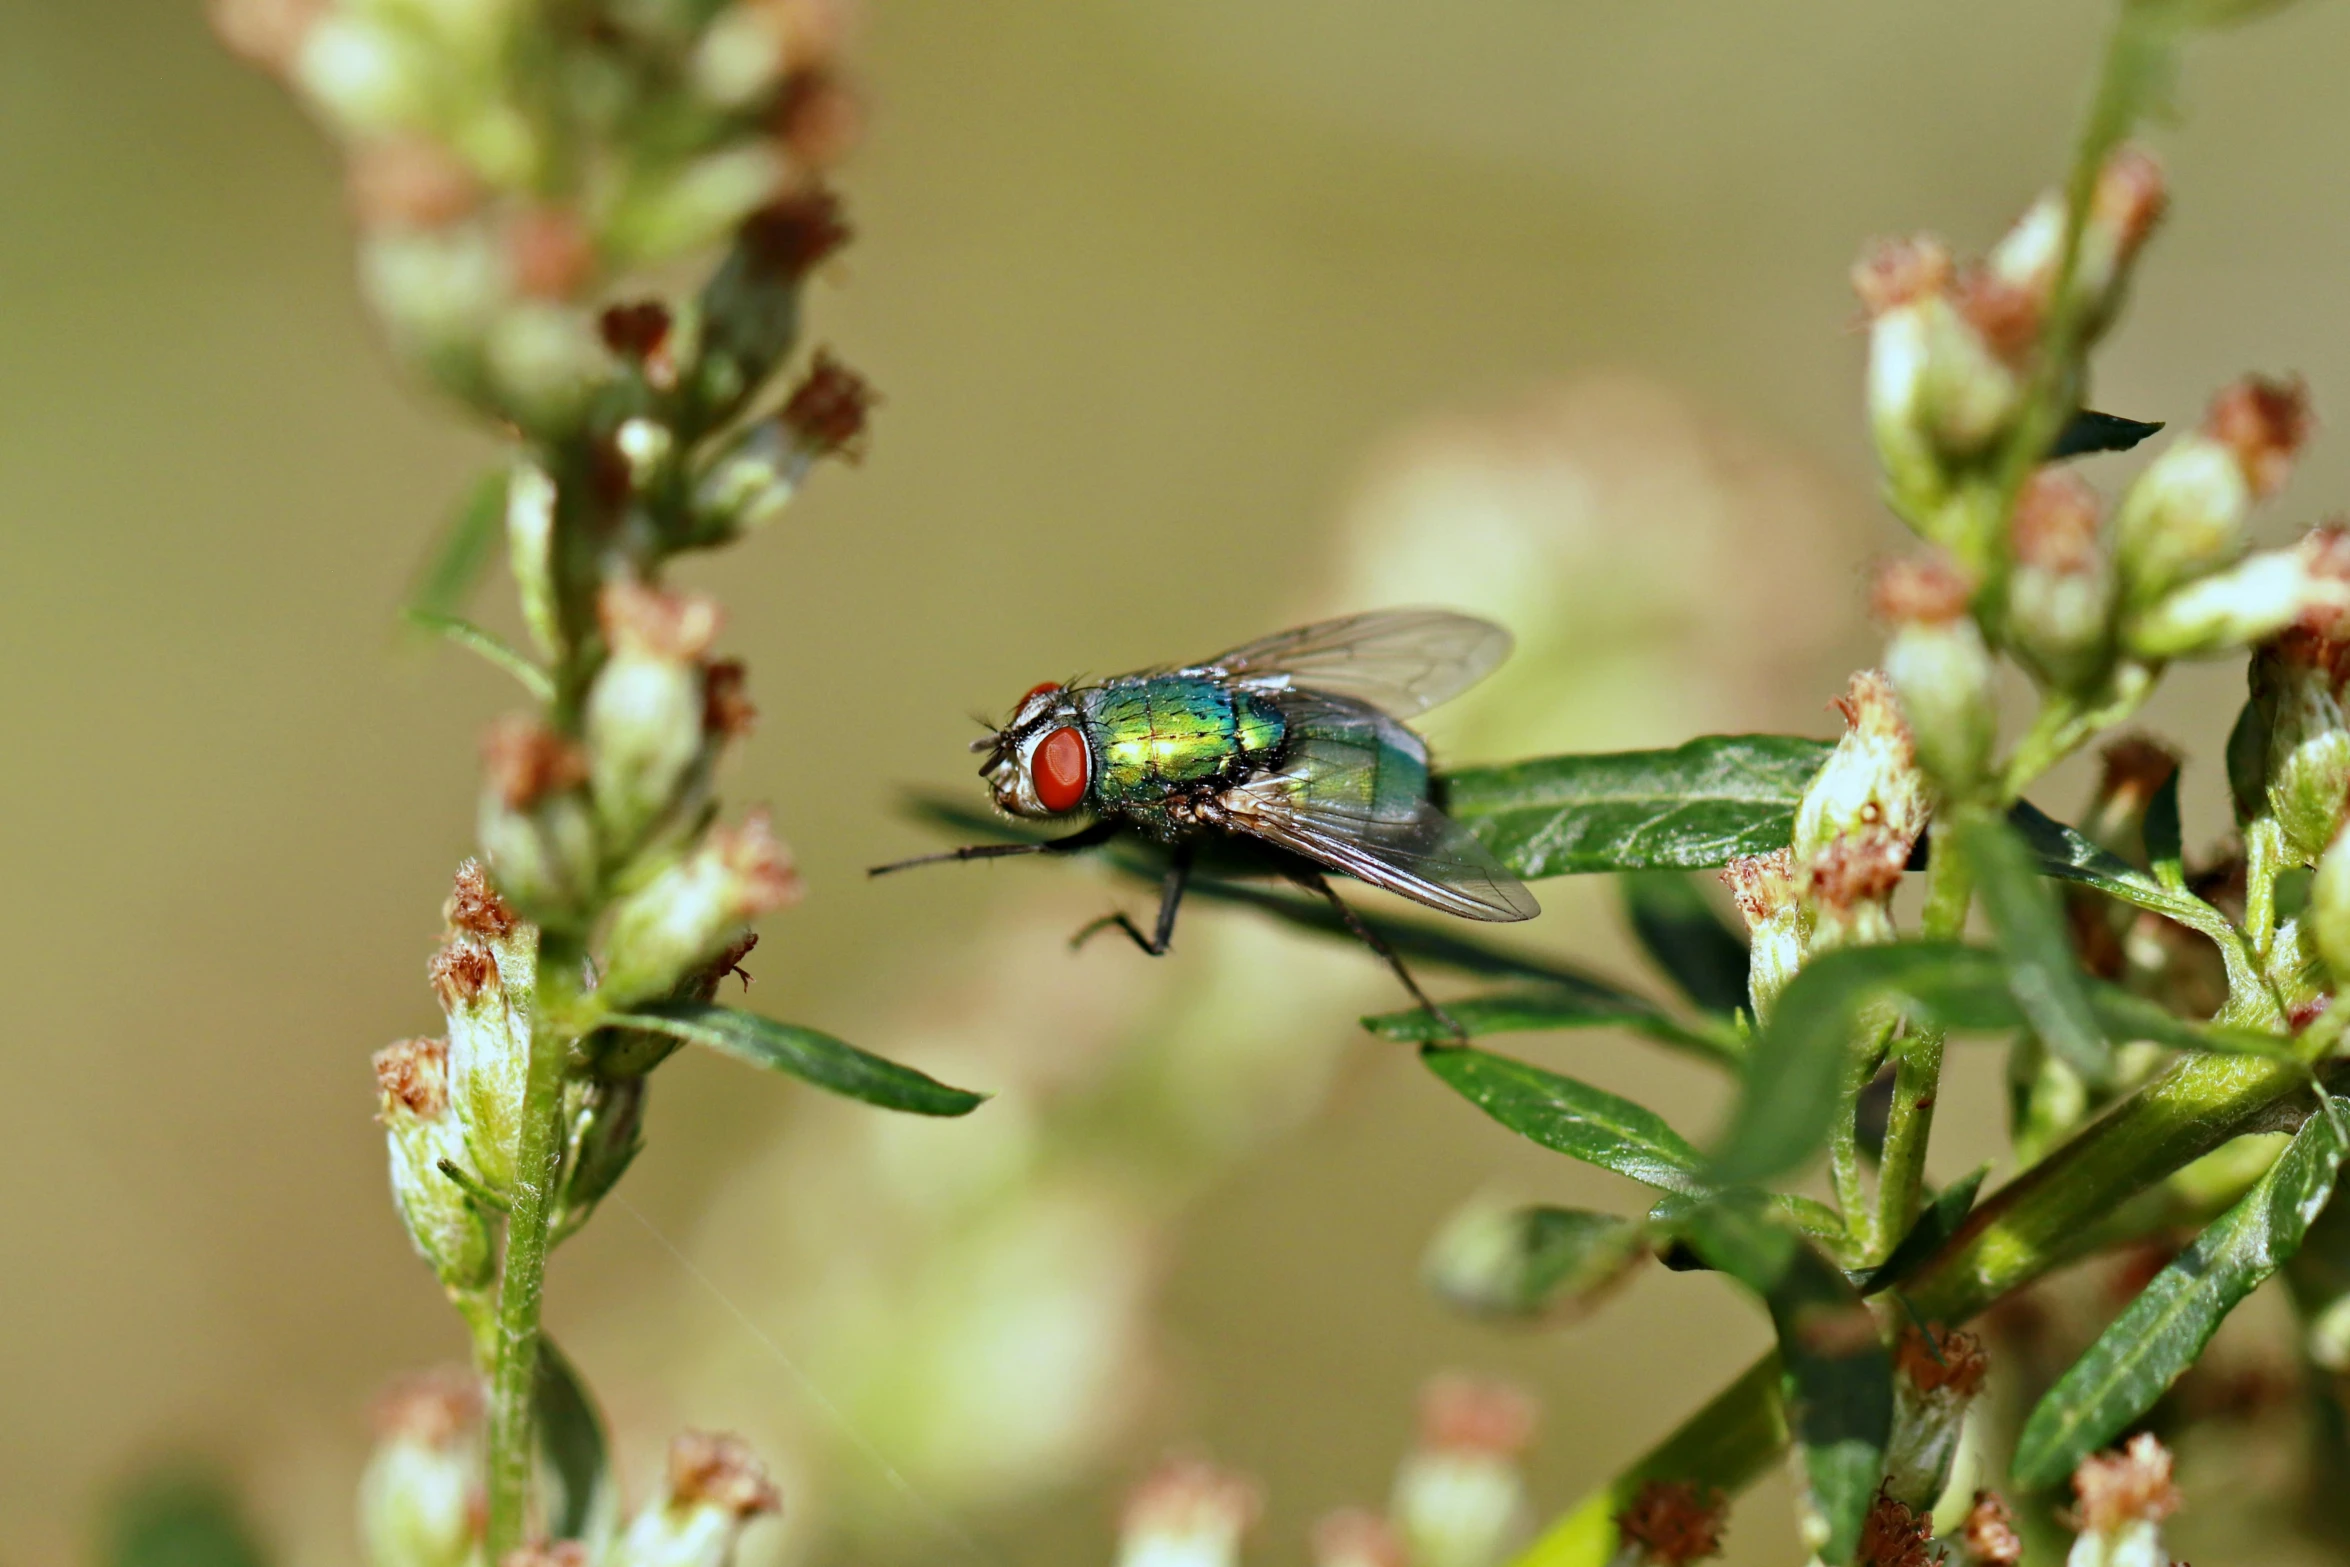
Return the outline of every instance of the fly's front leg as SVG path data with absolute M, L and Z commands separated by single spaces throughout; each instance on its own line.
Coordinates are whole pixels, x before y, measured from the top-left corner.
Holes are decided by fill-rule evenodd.
M 1117 832 L 1117 823 L 1104 821 L 1095 823 L 1063 838 L 1052 840 L 972 845 L 869 868 L 868 877 L 883 875 L 926 864 L 980 860 L 1041 853 L 1050 854 L 1071 853 L 1098 846 L 1109 841 Z
M 1422 1009 L 1451 1035 L 1455 1042 L 1465 1044 L 1470 1036 L 1462 1026 L 1424 992 L 1408 968 L 1390 945 L 1360 918 L 1335 890 L 1326 874 L 1317 867 L 1289 873 L 1300 885 L 1326 899 L 1350 932 L 1383 960 Z
M 1162 885 L 1162 899 L 1153 936 L 1147 938 L 1128 916 L 1121 912 L 1108 915 L 1087 924 L 1071 940 L 1072 949 L 1078 948 L 1094 934 L 1112 927 L 1120 929 L 1145 953 L 1154 956 L 1164 955 L 1169 949 L 1177 915 L 1187 884 L 1192 862 L 1192 850 L 1189 844 L 1178 844 L 1173 851 L 1170 865 Z

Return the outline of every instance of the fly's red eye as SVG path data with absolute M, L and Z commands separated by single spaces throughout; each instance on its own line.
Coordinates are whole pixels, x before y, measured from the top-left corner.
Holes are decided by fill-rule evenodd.
M 1020 706 L 1039 696 L 1059 692 L 1063 688 L 1058 682 L 1046 682 L 1033 687 L 1022 697 Z
M 1090 768 L 1090 753 L 1082 735 L 1075 727 L 1061 727 L 1047 734 L 1032 753 L 1031 776 L 1037 798 L 1047 811 L 1057 814 L 1075 809 L 1084 799 Z

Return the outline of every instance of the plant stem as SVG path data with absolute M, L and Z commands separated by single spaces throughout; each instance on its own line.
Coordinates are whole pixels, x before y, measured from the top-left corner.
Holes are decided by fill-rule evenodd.
M 1875 1250 L 1875 1223 L 1859 1167 L 1857 1119 L 1860 1100 L 1874 1074 L 1881 1034 L 1875 1028 L 1853 1039 L 1829 1140 L 1831 1179 L 1853 1255 L 1866 1257 Z
M 1924 1170 L 1944 1053 L 1944 1032 L 1938 1028 L 1922 1027 L 1911 1030 L 1899 1054 L 1879 1174 L 1877 1214 L 1872 1242 L 1864 1260 L 1880 1263 L 1908 1232 L 1920 1206 L 1924 1184 Z M 1932 939 L 1954 939 L 1963 933 L 1972 894 L 1972 874 L 1947 827 L 1945 814 L 1933 825 L 1927 898 L 1922 920 L 1923 933 Z
M 569 942 L 542 935 L 538 1003 L 532 1022 L 530 1053 L 498 1298 L 496 1352 L 491 1382 L 487 1458 L 487 1559 L 494 1564 L 525 1539 L 529 1521 L 534 1399 L 545 1271 L 555 1186 L 562 1149 L 564 1074 L 577 1029 L 565 1025 L 572 994 L 564 976 L 578 972 L 580 955 Z

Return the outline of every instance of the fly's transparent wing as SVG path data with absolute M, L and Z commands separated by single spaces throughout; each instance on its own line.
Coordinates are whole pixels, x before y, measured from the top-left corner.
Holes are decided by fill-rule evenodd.
M 1466 829 L 1446 816 L 1427 799 L 1426 753 L 1418 738 L 1386 715 L 1354 703 L 1309 696 L 1282 704 L 1291 728 L 1284 766 L 1222 792 L 1214 806 L 1223 825 L 1448 914 L 1492 923 L 1523 920 L 1540 913 L 1533 895 Z
M 1198 667 L 1224 674 L 1258 689 L 1315 691 L 1355 699 L 1396 717 L 1412 717 L 1458 694 L 1499 666 L 1513 647 L 1511 635 L 1499 625 L 1450 611 L 1423 608 L 1375 611 L 1313 624 L 1235 648 Z

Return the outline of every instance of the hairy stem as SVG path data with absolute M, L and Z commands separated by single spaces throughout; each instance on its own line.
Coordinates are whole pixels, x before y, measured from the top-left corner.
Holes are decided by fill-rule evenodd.
M 491 1381 L 487 1457 L 487 1558 L 494 1563 L 526 1538 L 529 1520 L 535 1382 L 541 1331 L 543 1289 L 556 1181 L 562 1151 L 564 1070 L 578 1030 L 567 1022 L 572 998 L 566 976 L 579 971 L 579 952 L 550 934 L 542 938 L 539 1002 L 532 1024 L 530 1054 L 497 1306 L 496 1349 Z
M 1865 1256 L 1870 1263 L 1881 1262 L 1913 1224 L 1922 1198 L 1925 1165 L 1944 1054 L 1944 1033 L 1936 1027 L 1914 1027 L 1904 1041 L 1899 1055 L 1880 1168 L 1874 1243 Z M 1940 819 L 1934 828 L 1927 898 L 1922 920 L 1923 933 L 1932 939 L 1954 939 L 1963 934 L 1972 894 L 1972 872 Z

